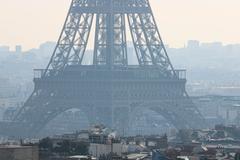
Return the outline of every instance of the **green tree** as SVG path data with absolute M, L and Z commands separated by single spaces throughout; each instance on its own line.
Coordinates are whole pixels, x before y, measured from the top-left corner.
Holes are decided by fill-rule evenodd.
M 48 138 L 45 138 L 41 140 L 40 139 L 39 146 L 40 150 L 42 150 L 49 151 L 49 152 L 53 150 L 53 143 L 51 139 L 47 137 Z

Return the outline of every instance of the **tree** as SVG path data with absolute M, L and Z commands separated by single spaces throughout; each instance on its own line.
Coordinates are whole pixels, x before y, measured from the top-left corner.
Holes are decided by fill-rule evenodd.
M 48 138 L 45 138 L 41 140 L 40 139 L 39 146 L 40 150 L 42 150 L 49 151 L 49 152 L 53 150 L 53 143 L 51 139 L 47 137 Z

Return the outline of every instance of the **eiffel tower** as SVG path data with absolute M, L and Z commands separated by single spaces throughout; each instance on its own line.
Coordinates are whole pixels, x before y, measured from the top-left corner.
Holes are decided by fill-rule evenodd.
M 110 127 L 114 127 L 118 129 L 130 127 L 136 111 L 142 110 L 146 108 L 156 112 L 161 115 L 177 128 L 199 128 L 204 127 L 204 119 L 187 94 L 185 89 L 186 81 L 185 70 L 176 70 L 171 63 L 165 48 L 158 29 L 148 0 L 72 0 L 70 8 L 59 39 L 50 61 L 46 69 L 41 69 L 35 70 L 34 85 L 35 83 L 34 91 L 24 105 L 13 119 L 13 123 L 22 130 L 22 134 L 29 135 L 35 135 L 49 122 L 62 112 L 74 108 L 78 108 L 87 115 L 91 123 L 102 123 Z M 83 65 L 83 60 L 87 53 L 85 53 L 93 23 L 95 26 L 95 34 L 93 56 L 91 65 Z M 135 53 L 138 61 L 138 65 L 129 65 L 126 35 L 129 29 L 132 41 L 135 49 Z

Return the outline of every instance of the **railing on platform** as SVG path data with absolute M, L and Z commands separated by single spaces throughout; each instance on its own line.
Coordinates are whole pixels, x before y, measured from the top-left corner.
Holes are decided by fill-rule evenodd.
M 131 76 L 130 77 L 134 76 L 135 78 L 139 77 L 140 79 L 144 78 L 146 79 L 150 78 L 151 79 L 156 79 L 158 76 L 159 78 L 161 77 L 157 69 L 150 70 L 152 69 L 150 68 L 126 68 L 123 70 L 119 70 L 121 69 L 115 70 L 111 70 L 115 72 L 110 73 L 113 75 L 113 79 L 115 75 L 116 77 L 114 78 L 126 78 L 127 75 Z M 110 75 L 106 72 L 112 72 L 106 69 L 98 69 L 90 67 L 91 68 L 83 67 L 84 68 L 73 69 L 69 69 L 66 71 L 70 76 L 69 72 L 70 73 L 74 76 L 77 75 L 81 75 L 81 77 L 84 77 L 86 75 L 92 78 L 95 73 L 97 78 L 105 78 L 109 77 L 104 75 Z M 34 72 L 34 79 L 40 79 L 45 75 L 43 74 L 48 73 L 50 76 L 53 70 L 39 69 L 35 69 Z M 175 72 L 177 79 L 182 80 L 186 80 L 186 70 L 175 70 Z M 124 76 L 121 76 L 121 72 L 123 73 Z M 164 79 L 166 79 L 166 77 L 163 76 Z M 174 71 L 169 71 L 172 72 Z
M 176 73 L 178 78 L 181 79 L 186 79 L 186 70 L 175 70 L 175 74 Z
M 46 70 L 47 69 L 34 69 L 34 77 L 35 79 L 42 78 Z

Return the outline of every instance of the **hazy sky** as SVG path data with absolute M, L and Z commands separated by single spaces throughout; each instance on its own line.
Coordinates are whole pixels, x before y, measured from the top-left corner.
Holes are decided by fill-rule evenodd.
M 231 43 L 240 43 L 240 0 L 150 0 L 161 34 L 165 43 L 175 47 L 182 46 L 188 39 L 196 39 L 204 42 L 221 41 L 226 44 Z M 33 47 L 37 47 L 41 43 L 45 41 L 56 41 L 61 30 L 71 0 L 0 0 L 0 45 L 9 45 L 12 47 L 18 44 L 22 44 L 25 50 Z

